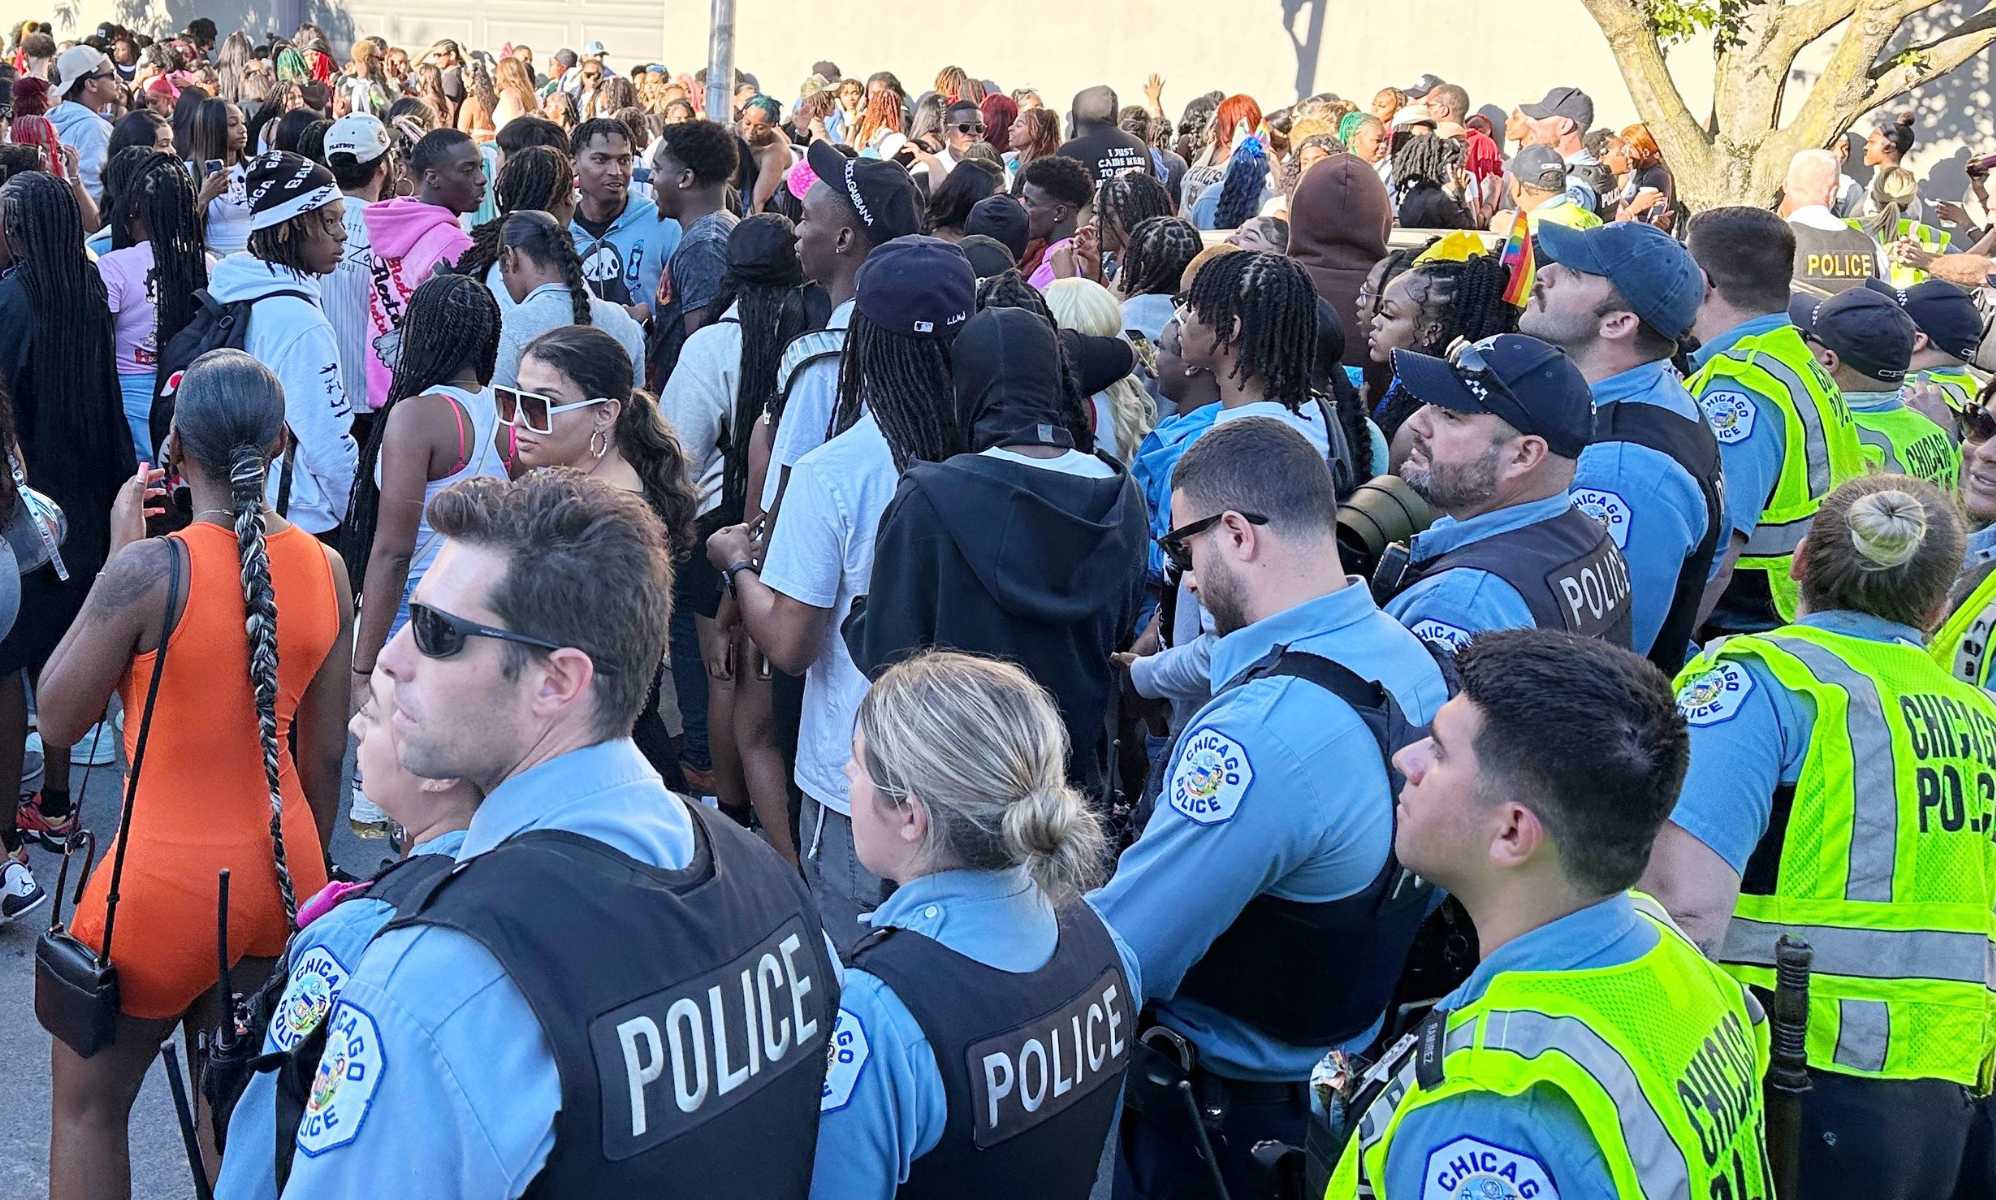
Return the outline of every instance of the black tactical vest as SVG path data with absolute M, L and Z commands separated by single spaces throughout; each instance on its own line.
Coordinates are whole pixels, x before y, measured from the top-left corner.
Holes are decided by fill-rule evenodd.
M 1879 244 L 1869 235 L 1856 229 L 1824 230 L 1790 221 L 1789 226 L 1795 236 L 1796 250 L 1793 272 L 1794 281 L 1822 294 L 1834 294 L 1862 285 L 1866 279 L 1881 277 Z
M 1458 568 L 1481 569 L 1509 583 L 1525 601 L 1537 627 L 1598 638 L 1628 649 L 1632 643 L 1631 585 L 1626 563 L 1605 528 L 1576 507 L 1552 518 L 1461 545 L 1434 558 L 1411 563 L 1392 590 L 1396 596 L 1420 580 Z

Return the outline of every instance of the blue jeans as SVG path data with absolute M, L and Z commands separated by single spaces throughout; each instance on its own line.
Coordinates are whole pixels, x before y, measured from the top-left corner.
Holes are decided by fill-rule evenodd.
M 695 615 L 689 606 L 675 606 L 669 625 L 669 661 L 683 726 L 681 758 L 687 764 L 701 771 L 712 770 L 712 761 L 708 733 L 708 681 L 695 624 Z
M 118 377 L 124 414 L 127 421 L 138 462 L 154 462 L 150 425 L 151 410 L 156 376 L 152 371 L 130 374 L 120 373 Z

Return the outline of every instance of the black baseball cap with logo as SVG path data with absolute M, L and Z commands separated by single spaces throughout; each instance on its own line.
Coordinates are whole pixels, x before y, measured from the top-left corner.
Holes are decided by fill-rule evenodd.
M 921 226 L 917 188 L 905 169 L 894 163 L 870 158 L 848 158 L 826 141 L 813 142 L 806 154 L 811 171 L 838 195 L 844 205 L 854 213 L 867 233 L 869 242 L 876 247 L 894 239 L 919 233 Z
M 1554 455 L 1574 459 L 1595 437 L 1594 397 L 1585 377 L 1561 349 L 1539 339 L 1520 334 L 1500 334 L 1460 348 L 1448 359 L 1397 348 L 1391 362 L 1402 386 L 1424 403 L 1462 413 L 1495 415 L 1520 432 L 1541 437 Z

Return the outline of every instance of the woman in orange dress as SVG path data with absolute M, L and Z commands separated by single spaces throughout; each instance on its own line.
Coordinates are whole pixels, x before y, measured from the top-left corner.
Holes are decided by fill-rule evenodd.
M 119 977 L 121 1010 L 114 1042 L 86 1059 L 54 1040 L 50 1168 L 51 1200 L 116 1200 L 129 1195 L 127 1127 L 131 1106 L 160 1043 L 182 1024 L 192 1058 L 194 1034 L 220 1021 L 214 936 L 218 869 L 231 870 L 229 953 L 238 989 L 258 987 L 294 926 L 297 898 L 311 896 L 327 882 L 324 846 L 337 801 L 344 748 L 351 602 L 345 569 L 335 553 L 264 505 L 266 476 L 283 440 L 281 385 L 267 369 L 239 351 L 216 351 L 198 360 L 182 379 L 169 451 L 192 492 L 194 523 L 167 539 L 145 539 L 143 516 L 161 473 L 142 468 L 113 504 L 111 557 L 43 675 L 41 720 L 54 744 L 90 723 L 116 686 L 124 704 L 127 762 L 133 749 L 164 619 L 170 553 L 181 558 L 182 600 L 170 622 L 169 647 L 132 814 L 111 956 Z M 101 947 L 115 842 L 101 852 L 70 927 L 79 940 Z M 295 723 L 297 761 L 289 749 Z

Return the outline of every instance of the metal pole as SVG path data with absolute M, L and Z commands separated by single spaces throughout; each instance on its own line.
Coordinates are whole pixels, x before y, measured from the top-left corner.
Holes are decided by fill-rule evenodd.
M 733 122 L 735 0 L 711 0 L 710 48 L 705 96 L 705 115 L 710 119 L 726 124 Z

